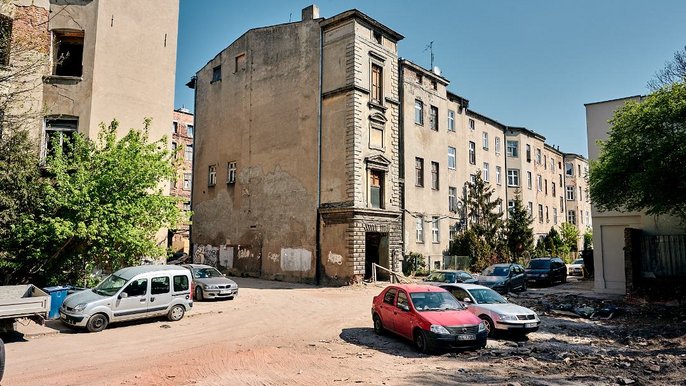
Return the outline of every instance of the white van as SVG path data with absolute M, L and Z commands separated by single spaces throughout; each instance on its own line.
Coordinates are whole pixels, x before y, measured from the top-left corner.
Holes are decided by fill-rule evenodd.
M 70 326 L 79 327 L 85 327 L 91 332 L 99 332 L 106 328 L 109 323 L 161 316 L 166 315 L 170 321 L 177 321 L 183 318 L 186 311 L 190 310 L 193 304 L 190 287 L 192 281 L 190 271 L 180 266 L 164 265 L 147 265 L 141 266 L 124 268 L 109 276 L 92 289 L 86 290 L 69 295 L 65 300 L 60 309 L 60 318 L 62 322 Z

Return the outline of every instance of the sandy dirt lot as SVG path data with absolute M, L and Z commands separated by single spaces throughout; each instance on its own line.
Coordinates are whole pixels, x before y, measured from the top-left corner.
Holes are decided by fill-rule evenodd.
M 588 289 L 588 283 L 572 283 L 545 289 L 533 289 L 520 296 L 511 296 L 511 301 L 535 308 L 543 320 L 543 327 L 527 339 L 516 341 L 507 337 L 490 340 L 487 349 L 427 356 L 417 353 L 410 344 L 398 338 L 374 335 L 370 315 L 371 298 L 383 288 L 381 284 L 334 288 L 323 288 L 238 278 L 241 294 L 233 301 L 196 302 L 194 308 L 183 320 L 173 323 L 161 320 L 114 325 L 100 333 L 73 332 L 56 322 L 49 325 L 62 333 L 39 336 L 12 335 L 6 346 L 8 363 L 2 385 L 345 385 L 355 384 L 386 385 L 482 384 L 509 385 L 686 384 L 686 316 L 682 305 L 627 304 L 622 300 L 614 300 L 621 307 L 612 319 L 586 319 L 555 311 L 560 304 L 601 307 L 609 302 L 598 299 L 579 298 L 577 294 Z

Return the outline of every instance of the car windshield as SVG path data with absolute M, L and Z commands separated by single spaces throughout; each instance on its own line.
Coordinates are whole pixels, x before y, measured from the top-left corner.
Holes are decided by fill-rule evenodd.
M 455 273 L 443 272 L 434 272 L 429 275 L 426 279 L 426 281 L 431 282 L 447 282 L 451 283 L 455 282 Z
M 551 264 L 550 260 L 533 260 L 529 262 L 528 267 L 530 269 L 546 269 L 550 268 L 550 264 Z
M 448 292 L 417 292 L 409 294 L 416 310 L 420 312 L 427 311 L 461 310 L 465 308 Z
M 217 269 L 213 268 L 199 268 L 194 271 L 194 277 L 198 279 L 209 278 L 221 277 L 223 276 Z
M 574 261 L 573 264 L 584 264 L 584 260 L 582 259 L 578 259 Z
M 483 276 L 508 276 L 509 274 L 509 267 L 496 266 L 493 266 L 486 268 L 482 273 Z
M 100 295 L 107 296 L 113 296 L 118 291 L 126 284 L 127 280 L 115 275 L 110 275 L 104 280 L 95 287 L 93 288 L 93 292 Z
M 493 290 L 489 289 L 473 289 L 469 291 L 472 296 L 478 304 L 501 304 L 508 303 L 506 299 Z

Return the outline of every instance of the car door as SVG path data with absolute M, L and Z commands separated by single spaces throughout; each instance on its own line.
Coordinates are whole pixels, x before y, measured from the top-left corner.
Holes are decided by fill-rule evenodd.
M 378 311 L 384 328 L 395 332 L 393 321 L 394 321 L 395 301 L 397 290 L 396 288 L 390 288 L 384 295 L 383 301 L 380 303 Z
M 150 295 L 148 305 L 148 312 L 154 314 L 162 314 L 166 312 L 172 300 L 172 295 L 170 289 L 170 277 L 167 275 L 160 275 L 151 278 L 150 283 Z
M 394 327 L 397 334 L 404 336 L 408 338 L 412 338 L 412 315 L 410 310 L 408 294 L 402 290 L 398 291 L 396 306 L 394 312 Z
M 148 304 L 148 282 L 147 278 L 140 278 L 138 279 L 134 279 L 125 286 L 116 299 L 112 308 L 113 315 L 116 320 L 124 320 L 133 319 L 146 315 Z
M 511 286 L 511 288 L 523 288 L 525 277 L 524 268 L 516 264 L 512 266 L 511 271 L 513 274 L 513 282 Z

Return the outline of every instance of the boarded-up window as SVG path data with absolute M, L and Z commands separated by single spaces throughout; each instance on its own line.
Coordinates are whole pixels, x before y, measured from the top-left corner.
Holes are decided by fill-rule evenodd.
M 237 55 L 235 58 L 235 72 L 242 71 L 246 70 L 246 57 L 245 53 L 244 53 Z
M 370 129 L 370 147 L 375 148 L 383 148 L 384 144 L 383 138 L 384 132 L 383 128 L 382 127 L 372 126 Z

